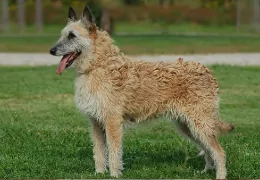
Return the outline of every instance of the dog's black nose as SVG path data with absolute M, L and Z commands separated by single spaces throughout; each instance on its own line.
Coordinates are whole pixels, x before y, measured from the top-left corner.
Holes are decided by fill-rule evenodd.
M 57 49 L 58 48 L 54 47 L 50 49 L 50 54 L 55 55 L 57 50 Z

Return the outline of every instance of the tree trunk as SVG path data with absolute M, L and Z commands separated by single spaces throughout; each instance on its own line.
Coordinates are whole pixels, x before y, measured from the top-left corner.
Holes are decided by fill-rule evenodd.
M 37 32 L 42 32 L 43 23 L 42 8 L 42 0 L 36 0 L 36 22 Z
M 166 0 L 159 0 L 159 5 L 162 6 L 164 5 L 165 1 Z
M 201 6 L 204 8 L 206 4 L 206 0 L 201 0 Z
M 253 9 L 253 17 L 254 27 L 255 31 L 258 31 L 259 27 L 259 0 L 254 0 L 253 7 L 254 11 Z
M 175 1 L 174 0 L 170 0 L 170 5 L 174 5 Z
M 101 28 L 106 31 L 111 35 L 113 34 L 114 27 L 113 26 L 113 21 L 108 10 L 104 8 L 103 10 L 100 26 Z
M 8 0 L 2 0 L 2 17 L 1 26 L 1 30 L 6 31 L 9 29 L 9 20 L 8 5 Z
M 24 13 L 25 15 L 24 10 L 24 0 L 17 0 L 18 7 L 18 11 L 17 14 L 18 18 L 19 30 L 21 33 L 24 32 L 25 28 L 25 19 L 24 15 L 25 17 Z
M 241 23 L 241 10 L 240 5 L 241 7 L 240 2 L 240 0 L 237 0 L 237 4 L 236 15 L 236 29 L 238 33 L 240 31 Z

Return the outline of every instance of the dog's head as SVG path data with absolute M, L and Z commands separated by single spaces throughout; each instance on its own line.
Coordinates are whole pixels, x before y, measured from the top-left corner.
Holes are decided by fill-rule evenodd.
M 60 62 L 56 72 L 60 75 L 64 69 L 72 65 L 74 62 L 79 61 L 89 55 L 92 51 L 92 45 L 96 35 L 96 26 L 94 22 L 94 18 L 88 7 L 85 7 L 85 8 L 81 17 L 78 21 L 75 11 L 70 6 L 68 16 L 68 22 L 65 28 L 62 30 L 60 39 L 57 42 L 50 50 L 50 54 L 54 55 L 55 56 L 63 56 Z

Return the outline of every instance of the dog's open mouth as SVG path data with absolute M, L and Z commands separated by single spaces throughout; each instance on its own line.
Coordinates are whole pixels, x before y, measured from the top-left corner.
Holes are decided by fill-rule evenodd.
M 68 54 L 67 54 L 63 56 L 58 66 L 57 71 L 56 69 L 57 74 L 61 74 L 64 69 L 72 65 L 74 61 L 81 53 L 82 52 L 73 52 Z

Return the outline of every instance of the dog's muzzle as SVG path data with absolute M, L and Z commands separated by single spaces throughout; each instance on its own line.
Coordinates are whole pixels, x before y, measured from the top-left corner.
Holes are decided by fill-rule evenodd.
M 50 54 L 52 55 L 56 55 L 57 48 L 55 47 L 54 47 L 50 49 Z

